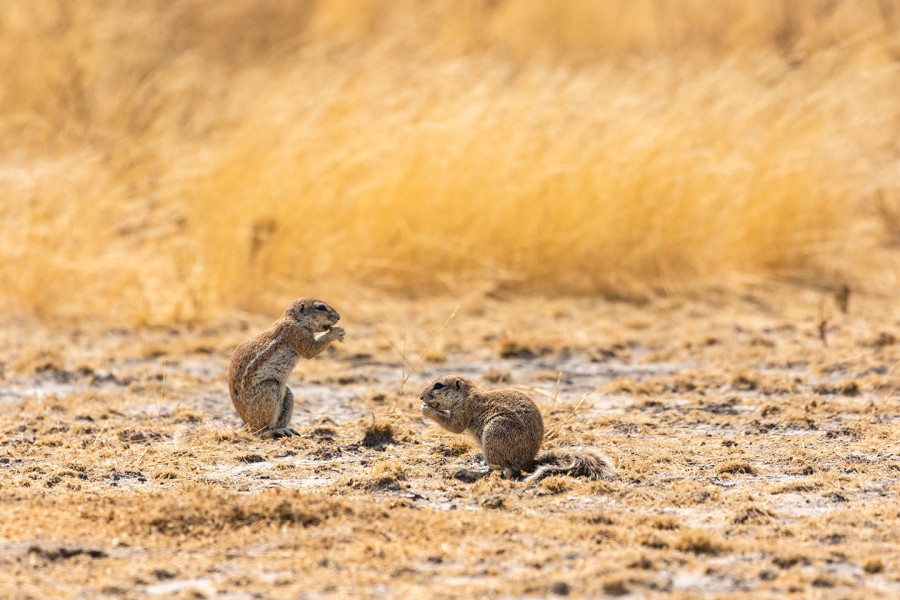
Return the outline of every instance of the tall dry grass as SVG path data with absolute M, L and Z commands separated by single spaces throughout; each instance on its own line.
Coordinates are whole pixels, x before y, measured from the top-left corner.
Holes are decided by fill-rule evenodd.
M 746 273 L 896 290 L 897 270 L 879 266 L 900 214 L 900 4 L 897 0 L 703 1 L 638 0 L 545 2 L 530 0 L 355 1 L 97 2 L 7 3 L 0 6 L 0 218 L 0 306 L 13 314 L 158 323 L 201 318 L 227 308 L 260 309 L 307 292 L 352 296 L 360 289 L 458 293 L 462 288 L 629 295 L 683 287 Z

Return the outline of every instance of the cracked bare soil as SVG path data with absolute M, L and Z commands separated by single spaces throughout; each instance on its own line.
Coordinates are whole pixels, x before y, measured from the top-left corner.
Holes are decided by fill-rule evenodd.
M 132 330 L 71 329 L 5 321 L 0 328 L 0 596 L 21 598 L 170 597 L 603 597 L 895 597 L 899 594 L 900 400 L 900 317 L 891 298 L 854 297 L 845 315 L 823 291 L 785 289 L 737 294 L 715 293 L 634 304 L 581 299 L 465 299 L 445 328 L 456 301 L 334 301 L 345 316 L 346 343 L 299 365 L 290 382 L 299 401 L 293 421 L 302 438 L 260 441 L 243 432 L 226 393 L 225 374 L 233 345 L 270 322 L 272 317 L 239 315 L 218 327 Z M 544 446 L 592 445 L 615 457 L 619 478 L 598 483 L 557 476 L 531 487 L 494 476 L 470 484 L 451 478 L 457 468 L 481 464 L 472 443 L 421 420 L 415 396 L 430 378 L 453 371 L 473 376 L 489 387 L 512 385 L 531 391 L 553 433 Z

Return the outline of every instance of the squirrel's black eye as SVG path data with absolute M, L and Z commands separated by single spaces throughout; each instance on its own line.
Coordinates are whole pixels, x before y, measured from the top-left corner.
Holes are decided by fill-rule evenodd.
M 314 307 L 319 311 L 327 311 L 327 307 L 323 304 L 318 304 Z
M 440 382 L 438 382 L 434 384 L 433 388 L 434 390 L 438 390 L 444 388 L 445 386 L 445 384 Z

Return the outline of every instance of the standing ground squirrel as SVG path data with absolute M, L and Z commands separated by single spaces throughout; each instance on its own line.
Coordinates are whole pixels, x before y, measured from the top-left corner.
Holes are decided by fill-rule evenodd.
M 238 413 L 248 427 L 266 437 L 281 437 L 300 434 L 288 426 L 292 416 L 294 400 L 292 392 L 286 385 L 287 378 L 301 356 L 308 359 L 317 356 L 333 341 L 343 341 L 345 332 L 342 328 L 333 326 L 340 320 L 340 315 L 326 303 L 312 298 L 302 298 L 293 301 L 278 320 L 269 329 L 239 345 L 233 353 L 228 376 L 231 399 Z
M 554 474 L 565 474 L 596 479 L 613 477 L 614 469 L 609 458 L 597 451 L 581 448 L 569 451 L 549 451 L 536 458 L 542 442 L 544 431 L 543 420 L 539 408 L 527 395 L 512 389 L 489 391 L 480 389 L 471 379 L 459 376 L 444 376 L 428 385 L 420 394 L 422 414 L 434 420 L 442 427 L 454 433 L 467 432 L 476 440 L 490 469 L 500 470 L 506 478 L 518 476 L 521 471 L 534 471 L 525 481 L 533 482 Z M 456 476 L 470 478 L 472 473 L 463 469 Z

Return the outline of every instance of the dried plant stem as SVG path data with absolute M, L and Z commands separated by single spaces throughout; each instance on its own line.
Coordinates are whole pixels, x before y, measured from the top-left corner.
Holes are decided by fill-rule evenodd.
M 567 416 L 546 432 L 545 439 L 552 439 L 557 435 L 563 426 L 572 421 L 581 409 L 587 399 L 594 394 L 601 393 L 601 389 L 595 389 L 585 393 Z
M 436 340 L 441 336 L 457 313 L 460 307 L 459 305 L 456 305 L 442 326 L 431 339 L 426 346 L 415 362 L 411 367 L 408 372 L 404 375 L 400 385 L 399 394 L 402 395 L 404 390 L 405 385 L 411 376 L 415 373 L 428 351 Z

